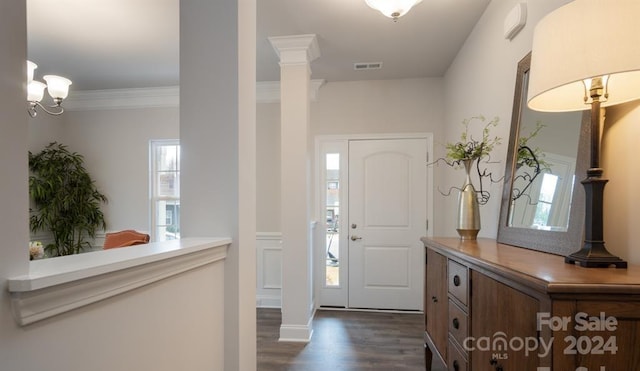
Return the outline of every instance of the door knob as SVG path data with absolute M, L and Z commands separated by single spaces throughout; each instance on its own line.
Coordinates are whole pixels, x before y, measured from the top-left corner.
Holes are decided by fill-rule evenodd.
M 363 238 L 358 236 L 353 235 L 349 238 L 353 241 L 359 240 Z

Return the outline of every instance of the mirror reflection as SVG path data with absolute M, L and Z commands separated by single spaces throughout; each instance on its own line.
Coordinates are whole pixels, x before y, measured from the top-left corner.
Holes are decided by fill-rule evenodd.
M 582 112 L 552 113 L 539 112 L 528 109 L 526 103 L 526 94 L 528 87 L 528 70 L 523 77 L 521 100 L 521 114 L 517 130 L 517 149 L 512 180 L 511 199 L 507 226 L 555 231 L 568 231 L 572 195 L 575 179 L 575 172 L 581 126 Z
M 518 63 L 514 94 L 512 119 L 505 171 L 505 178 L 497 237 L 498 242 L 561 255 L 567 255 L 573 252 L 582 242 L 584 214 L 584 190 L 580 182 L 588 167 L 590 111 L 566 113 L 546 113 L 529 110 L 526 103 L 531 52 Z
M 37 155 L 51 142 L 63 144 L 72 152 L 80 154 L 84 160 L 83 165 L 98 189 L 110 202 L 99 205 L 107 225 L 88 237 L 80 252 L 103 250 L 110 234 L 131 230 L 149 235 L 152 242 L 179 238 L 181 217 L 180 188 L 180 173 L 184 162 L 180 155 L 179 64 L 179 0 L 161 0 L 145 1 L 109 1 L 98 7 L 94 1 L 90 7 L 82 0 L 55 2 L 44 0 L 27 0 L 27 58 L 37 63 L 36 79 L 51 73 L 62 75 L 74 81 L 63 104 L 65 114 L 54 116 L 39 111 L 37 117 L 29 119 L 29 135 L 28 150 Z M 45 246 L 62 244 L 52 236 L 50 228 L 30 232 L 29 240 Z M 78 37 L 59 37 L 59 33 L 52 33 L 51 28 L 64 30 L 63 34 Z M 38 211 L 32 206 L 32 216 Z M 50 104 L 45 97 L 43 104 Z M 58 254 L 44 255 L 49 258 Z

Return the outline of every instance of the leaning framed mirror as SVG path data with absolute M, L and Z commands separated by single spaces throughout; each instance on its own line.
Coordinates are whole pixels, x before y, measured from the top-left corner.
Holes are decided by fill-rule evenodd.
M 527 98 L 528 80 L 531 57 L 530 53 L 518 63 L 509 143 L 505 171 L 505 176 L 498 232 L 498 242 L 565 256 L 579 249 L 582 243 L 584 219 L 584 190 L 580 182 L 586 173 L 588 165 L 590 111 L 578 112 L 550 113 L 533 111 L 527 108 Z

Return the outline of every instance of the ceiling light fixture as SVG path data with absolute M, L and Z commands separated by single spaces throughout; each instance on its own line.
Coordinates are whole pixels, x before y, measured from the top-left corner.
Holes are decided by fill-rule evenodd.
M 33 80 L 34 72 L 37 67 L 35 63 L 27 60 L 27 88 L 28 92 L 27 97 L 29 104 L 28 112 L 31 117 L 36 117 L 37 113 L 37 107 L 39 107 L 47 113 L 53 115 L 58 115 L 63 114 L 64 110 L 60 103 L 68 96 L 69 86 L 73 83 L 68 79 L 60 76 L 52 75 L 46 75 L 42 77 L 46 82 L 46 84 L 39 81 Z M 47 107 L 55 110 L 50 110 L 40 103 L 44 96 L 44 89 L 47 88 L 49 94 L 53 100 L 54 105 Z
M 370 7 L 378 11 L 387 17 L 391 18 L 395 21 L 400 17 L 406 14 L 413 7 L 423 0 L 365 0 L 366 4 Z

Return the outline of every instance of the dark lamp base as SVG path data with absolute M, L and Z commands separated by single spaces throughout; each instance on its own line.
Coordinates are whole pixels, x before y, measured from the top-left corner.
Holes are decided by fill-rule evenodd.
M 572 264 L 576 264 L 582 267 L 591 268 L 605 268 L 612 267 L 626 269 L 627 267 L 627 262 L 609 253 L 603 245 L 596 244 L 595 246 L 590 246 L 587 242 L 584 248 L 566 257 L 565 258 L 565 263 Z

